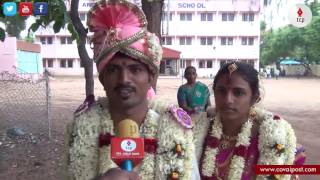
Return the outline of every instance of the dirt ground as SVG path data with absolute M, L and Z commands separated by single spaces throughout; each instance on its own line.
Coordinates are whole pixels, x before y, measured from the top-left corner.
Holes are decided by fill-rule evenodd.
M 3 180 L 58 180 L 62 179 L 63 149 L 64 128 L 66 124 L 72 120 L 73 111 L 81 104 L 85 97 L 84 82 L 83 78 L 56 78 L 51 80 L 52 96 L 52 107 L 51 111 L 52 117 L 52 138 L 48 140 L 47 121 L 40 121 L 38 117 L 34 117 L 27 121 L 23 120 L 12 120 L 0 113 L 0 179 Z M 308 79 L 280 78 L 279 80 L 271 79 L 263 79 L 262 82 L 265 95 L 261 105 L 275 113 L 280 115 L 286 119 L 292 124 L 298 138 L 299 143 L 303 144 L 307 151 L 307 160 L 306 164 L 320 164 L 320 117 L 320 79 Z M 175 78 L 161 77 L 158 81 L 158 89 L 157 96 L 171 102 L 175 102 L 177 89 L 185 81 Z M 17 138 L 7 137 L 6 129 L 16 126 L 24 129 L 29 135 Z M 95 96 L 104 96 L 104 91 L 98 80 L 95 80 Z M 301 180 L 313 180 L 320 179 L 320 176 L 301 176 Z M 212 83 L 212 79 L 198 79 L 202 82 L 208 84 Z M 25 117 L 34 115 L 31 113 Z

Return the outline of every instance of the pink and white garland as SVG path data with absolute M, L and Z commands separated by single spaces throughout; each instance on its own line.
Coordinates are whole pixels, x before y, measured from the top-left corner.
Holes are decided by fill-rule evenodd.
M 216 116 L 215 121 L 211 121 L 213 122 L 212 128 L 209 132 L 208 136 L 206 137 L 205 144 L 206 146 L 204 150 L 204 156 L 202 160 L 201 169 L 201 173 L 203 177 L 209 178 L 214 176 L 215 171 L 216 167 L 215 168 L 216 157 L 219 151 L 218 147 L 222 134 L 222 124 L 219 116 Z M 234 154 L 231 160 L 230 169 L 228 176 L 228 179 L 233 180 L 237 179 L 241 179 L 242 173 L 245 166 L 245 156 L 247 152 L 248 146 L 250 145 L 251 129 L 253 124 L 251 118 L 242 125 L 241 130 L 237 137 L 237 142 L 236 142 Z
M 245 157 L 247 153 L 251 135 L 251 129 L 253 124 L 252 119 L 260 123 L 259 131 L 259 141 L 258 145 L 259 153 L 258 164 L 265 165 L 271 164 L 278 165 L 284 165 L 282 164 L 292 165 L 294 161 L 296 148 L 296 137 L 294 131 L 288 122 L 278 116 L 264 110 L 255 108 L 254 110 L 256 114 L 250 118 L 247 122 L 242 125 L 241 131 L 238 135 L 233 156 L 231 160 L 230 169 L 227 179 L 232 180 L 241 179 L 245 164 Z M 215 175 L 216 166 L 215 168 L 216 157 L 219 152 L 218 146 L 222 135 L 222 124 L 219 116 L 217 115 L 214 119 L 210 119 L 211 123 L 209 131 L 204 143 L 204 152 L 201 161 L 201 168 L 200 172 L 203 179 L 212 179 Z M 273 175 L 257 175 L 256 179 L 259 180 L 269 179 Z M 280 178 L 284 180 L 289 180 L 291 175 L 281 175 Z

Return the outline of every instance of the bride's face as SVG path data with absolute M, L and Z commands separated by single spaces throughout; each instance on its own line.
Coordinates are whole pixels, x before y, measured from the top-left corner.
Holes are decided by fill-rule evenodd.
M 252 95 L 252 91 L 248 82 L 239 74 L 240 73 L 235 72 L 231 74 L 231 76 L 227 73 L 222 75 L 217 82 L 214 92 L 216 108 L 217 112 L 221 115 L 221 119 L 228 121 L 229 120 L 235 121 L 236 120 L 247 120 L 250 108 L 253 104 L 252 102 L 253 97 Z

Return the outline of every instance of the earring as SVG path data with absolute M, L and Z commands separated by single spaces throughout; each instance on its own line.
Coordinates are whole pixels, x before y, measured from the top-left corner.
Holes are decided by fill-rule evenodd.
M 249 114 L 249 118 L 253 120 L 256 119 L 257 114 L 253 105 L 250 109 Z

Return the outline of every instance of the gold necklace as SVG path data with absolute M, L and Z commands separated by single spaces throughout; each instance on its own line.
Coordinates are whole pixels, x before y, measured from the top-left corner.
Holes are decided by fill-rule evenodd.
M 220 146 L 219 145 L 220 150 L 221 150 L 231 147 L 233 141 L 234 142 L 237 138 L 237 136 L 228 136 L 223 134 L 221 135 Z

